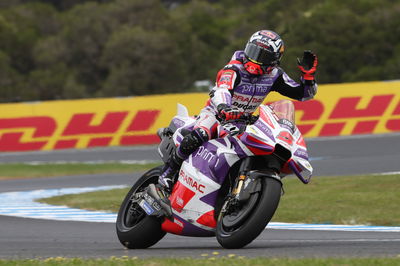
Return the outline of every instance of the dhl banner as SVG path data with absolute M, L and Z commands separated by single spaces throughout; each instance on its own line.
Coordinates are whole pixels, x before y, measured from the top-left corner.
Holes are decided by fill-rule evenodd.
M 170 119 L 176 114 L 176 102 L 187 106 L 191 115 L 196 115 L 204 105 L 208 97 L 207 93 L 192 93 L 190 94 L 174 94 L 155 96 L 147 96 L 120 98 L 38 102 L 34 103 L 0 104 L 0 152 L 11 151 L 26 151 L 115 146 L 153 144 L 159 142 L 156 133 L 158 128 L 168 126 Z M 360 134 L 379 134 L 400 131 L 400 82 L 376 82 L 320 85 L 315 99 L 305 102 L 294 101 L 296 109 L 296 123 L 305 137 L 338 136 Z M 285 98 L 275 92 L 267 96 L 268 103 Z

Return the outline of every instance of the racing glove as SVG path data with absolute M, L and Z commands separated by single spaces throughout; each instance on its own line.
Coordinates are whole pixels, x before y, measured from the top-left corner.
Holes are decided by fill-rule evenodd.
M 297 57 L 298 67 L 302 73 L 302 78 L 306 81 L 310 81 L 314 82 L 314 76 L 317 69 L 318 61 L 317 57 L 313 52 L 309 50 L 305 50 L 303 54 L 303 58 L 301 60 Z
M 230 106 L 226 104 L 219 104 L 217 108 L 220 119 L 221 118 L 225 120 L 235 120 L 240 118 L 243 114 L 236 106 Z

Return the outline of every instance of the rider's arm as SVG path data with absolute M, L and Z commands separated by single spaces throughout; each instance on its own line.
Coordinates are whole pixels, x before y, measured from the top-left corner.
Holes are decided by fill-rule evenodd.
M 210 102 L 216 110 L 219 105 L 224 104 L 230 106 L 232 102 L 233 89 L 239 82 L 240 77 L 237 73 L 234 68 L 230 67 L 226 67 L 219 71 L 217 75 L 215 87 L 211 90 L 210 95 Z
M 301 76 L 300 83 L 295 82 L 294 80 L 289 77 L 286 73 L 282 71 L 282 74 L 277 78 L 272 87 L 272 90 L 278 92 L 283 95 L 296 100 L 305 101 L 313 98 L 317 91 L 317 83 L 313 80 L 304 80 Z

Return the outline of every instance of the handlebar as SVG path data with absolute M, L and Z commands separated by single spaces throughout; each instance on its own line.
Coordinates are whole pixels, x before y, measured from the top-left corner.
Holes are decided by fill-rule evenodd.
M 242 123 L 248 125 L 254 124 L 258 119 L 259 117 L 258 115 L 254 115 L 245 113 L 238 119 L 227 120 L 223 119 L 217 115 L 217 120 L 221 123 L 219 124 L 224 125 L 230 123 Z
M 223 119 L 220 117 L 216 116 L 218 121 L 220 122 L 220 124 L 225 131 L 229 132 L 230 135 L 236 135 L 241 133 L 245 131 L 247 126 L 255 123 L 259 117 L 260 116 L 256 116 L 249 114 L 244 114 L 238 119 L 227 120 Z

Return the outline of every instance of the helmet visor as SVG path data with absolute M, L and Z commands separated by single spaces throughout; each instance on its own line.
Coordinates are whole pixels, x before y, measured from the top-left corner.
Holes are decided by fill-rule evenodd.
M 278 63 L 278 53 L 275 53 L 267 50 L 253 43 L 248 43 L 245 48 L 244 52 L 247 58 L 255 63 L 262 65 L 269 66 L 270 66 L 274 65 Z

